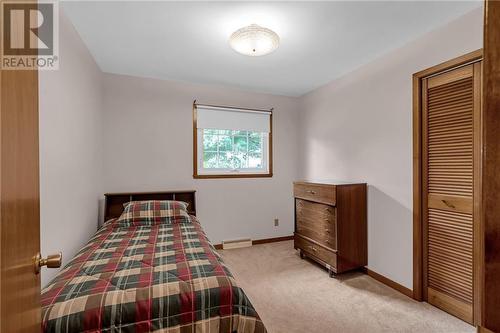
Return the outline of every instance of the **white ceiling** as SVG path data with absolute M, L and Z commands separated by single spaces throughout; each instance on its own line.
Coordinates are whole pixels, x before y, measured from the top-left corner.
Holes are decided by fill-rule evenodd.
M 182 81 L 228 85 L 269 93 L 298 96 L 308 92 L 374 59 L 378 56 L 460 16 L 480 6 L 482 2 L 476 1 L 365 2 L 171 2 L 118 1 L 106 2 L 70 1 L 62 5 L 100 67 L 104 72 Z M 229 47 L 228 38 L 233 31 L 252 22 L 274 30 L 280 35 L 281 45 L 274 53 L 261 57 L 247 57 L 237 53 Z

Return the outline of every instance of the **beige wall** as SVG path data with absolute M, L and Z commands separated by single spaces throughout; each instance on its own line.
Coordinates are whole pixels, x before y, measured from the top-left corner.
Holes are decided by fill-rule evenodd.
M 98 215 L 98 200 L 102 190 L 102 141 L 103 137 L 101 99 L 101 73 L 79 36 L 60 8 L 60 69 L 56 71 L 39 71 L 40 165 L 41 250 L 43 255 L 63 251 L 63 264 L 68 262 L 87 241 L 96 230 Z M 42 286 L 56 274 L 57 270 L 42 269 Z
M 302 97 L 300 116 L 301 168 L 304 177 L 367 181 L 369 185 L 368 198 L 368 240 L 369 268 L 407 287 L 412 289 L 412 74 L 421 70 L 482 47 L 482 10 L 478 9 L 396 50 L 390 52 L 376 60 L 337 80 Z
M 291 235 L 293 231 L 293 212 L 292 183 L 298 175 L 297 125 L 298 105 L 296 98 L 246 92 L 241 90 L 209 85 L 198 85 L 106 74 L 101 72 L 61 8 L 60 27 L 60 70 L 40 72 L 40 156 L 41 190 L 41 246 L 43 255 L 63 251 L 64 265 L 85 244 L 96 229 L 103 192 L 164 190 L 173 189 L 197 189 L 198 214 L 207 233 L 214 243 L 227 239 L 250 237 L 255 239 Z M 192 179 L 192 103 L 194 99 L 206 103 L 264 108 L 274 107 L 274 177 L 267 179 L 240 179 L 196 180 Z M 42 285 L 46 285 L 58 270 L 43 270 Z M 274 218 L 280 218 L 279 228 L 274 226 Z
M 254 239 L 293 235 L 293 212 L 292 183 L 298 175 L 297 123 L 298 113 L 298 102 L 296 98 L 246 92 L 236 89 L 211 85 L 200 85 L 109 74 L 104 74 L 104 122 L 105 176 L 103 184 L 105 191 L 143 191 L 177 189 L 195 189 L 197 193 L 197 203 L 198 215 L 204 228 L 212 242 L 218 243 L 224 240 L 250 237 Z M 243 107 L 264 108 L 274 107 L 273 122 L 274 161 L 272 178 L 248 179 L 193 179 L 192 174 L 193 155 L 192 150 L 192 104 L 195 99 L 202 103 L 220 105 L 231 105 Z M 280 227 L 274 227 L 274 218 L 280 218 Z
M 225 239 L 248 237 L 256 239 L 290 235 L 293 231 L 292 181 L 300 177 L 367 181 L 369 185 L 369 268 L 410 288 L 412 284 L 412 206 L 411 77 L 412 73 L 481 47 L 482 11 L 477 10 L 377 59 L 340 79 L 299 98 L 253 93 L 221 86 L 181 83 L 101 73 L 76 32 L 63 14 L 60 23 L 61 66 L 59 71 L 40 73 L 41 242 L 44 255 L 62 250 L 66 263 L 95 231 L 98 215 L 98 202 L 104 192 L 179 189 L 197 189 L 198 214 L 208 235 L 215 244 Z M 274 177 L 267 179 L 238 179 L 194 180 L 192 176 L 192 103 L 194 98 L 203 103 L 265 108 L 274 107 Z M 43 285 L 54 275 L 55 271 L 44 270 Z M 280 227 L 274 227 L 273 218 L 280 218 Z

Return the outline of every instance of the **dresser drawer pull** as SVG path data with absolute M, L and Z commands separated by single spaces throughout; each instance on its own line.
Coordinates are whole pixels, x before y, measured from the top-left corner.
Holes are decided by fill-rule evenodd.
M 309 246 L 309 247 L 312 251 L 317 252 L 317 249 L 313 246 Z
M 325 229 L 326 234 L 327 233 L 330 233 L 330 229 Z
M 316 194 L 316 192 L 312 190 L 307 190 L 306 192 L 311 194 L 314 195 Z

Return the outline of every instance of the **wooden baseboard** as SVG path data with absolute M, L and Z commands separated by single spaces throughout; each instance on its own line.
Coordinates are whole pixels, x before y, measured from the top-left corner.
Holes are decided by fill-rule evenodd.
M 414 299 L 413 295 L 413 291 L 410 289 L 384 276 L 367 268 L 363 269 L 369 276 L 382 283 L 409 297 Z
M 482 326 L 478 326 L 477 328 L 477 332 L 480 333 L 494 333 L 494 332 Z
M 252 245 L 255 245 L 269 243 L 285 241 L 292 240 L 294 239 L 294 236 L 292 235 L 288 236 L 284 236 L 280 237 L 270 238 L 255 240 L 252 241 Z
M 252 245 L 255 245 L 269 243 L 285 241 L 291 240 L 295 239 L 293 235 L 289 236 L 285 236 L 272 238 L 260 239 L 256 240 L 252 240 Z M 213 246 L 217 249 L 222 249 L 222 244 L 216 244 Z

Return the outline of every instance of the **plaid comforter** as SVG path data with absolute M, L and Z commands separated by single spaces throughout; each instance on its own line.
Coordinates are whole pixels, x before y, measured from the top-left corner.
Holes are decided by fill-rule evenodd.
M 87 244 L 42 292 L 42 332 L 172 332 L 243 333 L 260 333 L 266 331 L 254 308 L 208 240 L 198 222 L 167 225 L 118 227 L 110 221 L 103 226 Z

